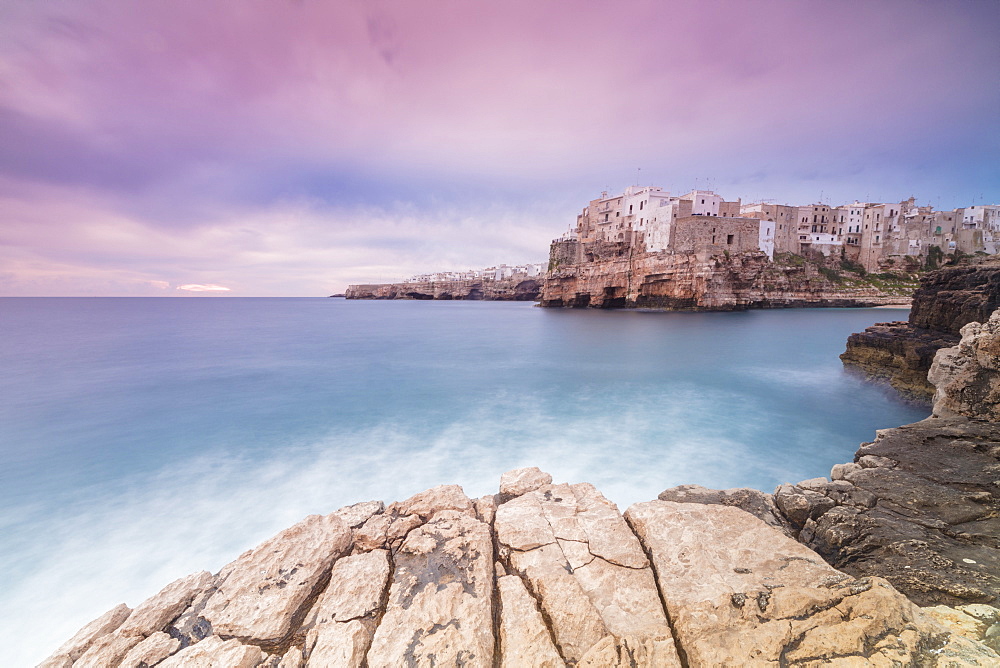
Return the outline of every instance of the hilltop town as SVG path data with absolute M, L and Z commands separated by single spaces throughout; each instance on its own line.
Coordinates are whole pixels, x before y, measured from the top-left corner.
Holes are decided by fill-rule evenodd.
M 974 205 L 949 211 L 934 211 L 932 206 L 917 206 L 913 197 L 898 203 L 869 203 L 857 201 L 837 207 L 821 203 L 798 206 L 759 202 L 726 201 L 713 191 L 695 190 L 677 197 L 655 186 L 631 186 L 619 195 L 609 196 L 607 192 L 589 202 L 568 232 L 552 243 L 564 246 L 556 253 L 561 262 L 577 263 L 602 259 L 612 254 L 673 252 L 678 253 L 739 253 L 761 251 L 773 260 L 775 253 L 836 256 L 871 273 L 922 266 L 934 254 L 977 253 L 996 254 L 1000 237 L 1000 205 Z
M 712 190 L 695 190 L 677 197 L 656 186 L 631 186 L 615 196 L 604 192 L 586 205 L 566 233 L 551 242 L 548 265 L 500 265 L 486 269 L 418 275 L 399 283 L 349 286 L 348 299 L 456 299 L 539 300 L 544 307 L 629 307 L 720 310 L 801 306 L 867 306 L 906 303 L 919 270 L 936 267 L 948 256 L 996 254 L 1000 243 L 1000 205 L 974 205 L 949 211 L 936 211 L 930 206 L 918 206 L 914 197 L 897 203 L 854 202 L 840 206 L 820 203 L 798 206 L 762 201 L 747 203 L 726 200 Z

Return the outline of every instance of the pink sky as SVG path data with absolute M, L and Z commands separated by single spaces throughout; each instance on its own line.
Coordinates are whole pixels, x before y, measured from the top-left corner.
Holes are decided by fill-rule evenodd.
M 344 2 L 85 1 L 0 3 L 0 295 L 322 295 L 343 290 L 348 283 L 401 278 L 418 272 L 545 260 L 549 240 L 564 231 L 590 197 L 640 181 L 672 191 L 711 186 L 728 199 L 771 199 L 792 204 L 916 198 L 940 208 L 1000 202 L 1000 39 L 1000 4 L 993 2 L 519 2 Z M 229 290 L 179 289 L 193 284 Z

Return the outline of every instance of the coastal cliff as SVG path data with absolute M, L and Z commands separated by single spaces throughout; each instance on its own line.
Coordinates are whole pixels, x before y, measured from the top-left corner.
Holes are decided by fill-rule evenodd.
M 850 278 L 800 258 L 798 262 L 786 264 L 772 262 L 762 251 L 727 254 L 681 253 L 650 253 L 634 256 L 608 248 L 605 256 L 590 261 L 565 264 L 553 261 L 554 268 L 547 274 L 540 300 L 543 307 L 649 308 L 675 310 L 741 310 L 755 308 L 819 307 L 854 307 L 909 304 L 911 284 L 903 281 L 878 284 Z M 555 243 L 553 253 L 559 254 Z
M 539 297 L 542 287 L 542 279 L 518 277 L 511 279 L 487 280 L 480 279 L 466 280 L 413 281 L 397 283 L 350 285 L 345 294 L 346 299 L 364 299 L 387 300 L 401 299 L 424 300 L 475 300 L 498 301 L 534 301 Z
M 942 268 L 921 277 L 919 289 L 914 293 L 909 321 L 879 323 L 849 337 L 846 350 L 841 356 L 844 364 L 864 372 L 869 378 L 885 380 L 906 397 L 929 402 L 935 390 L 927 376 L 937 351 L 958 344 L 961 328 L 971 322 L 985 322 L 1000 304 L 1000 261 L 991 260 L 976 264 Z

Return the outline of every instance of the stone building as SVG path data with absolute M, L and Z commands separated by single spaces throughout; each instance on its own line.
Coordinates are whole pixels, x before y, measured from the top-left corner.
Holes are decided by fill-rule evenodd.
M 619 195 L 610 196 L 605 192 L 590 202 L 577 217 L 577 227 L 554 241 L 550 250 L 550 267 L 648 253 L 679 252 L 744 252 L 750 250 L 762 251 L 773 258 L 776 226 L 774 221 L 742 216 L 740 200 L 728 201 L 713 191 L 697 190 L 676 197 L 656 186 L 631 186 Z
M 761 251 L 773 258 L 775 252 L 802 254 L 819 253 L 858 264 L 870 273 L 924 264 L 932 248 L 938 247 L 943 253 L 997 253 L 1000 248 L 1000 205 L 977 205 L 951 211 L 934 211 L 931 206 L 917 207 L 914 197 L 898 203 L 854 202 L 836 207 L 822 202 L 802 206 L 780 205 L 765 201 L 745 204 L 738 199 L 730 202 L 711 190 L 694 190 L 678 197 L 656 186 L 630 186 L 621 194 L 610 196 L 605 192 L 590 202 L 577 217 L 576 227 L 554 242 L 550 251 L 550 267 L 647 253 L 682 252 L 709 253 Z
M 751 218 L 774 222 L 774 251 L 778 252 L 799 254 L 800 250 L 798 235 L 798 206 L 781 205 L 765 202 L 743 204 L 740 209 L 740 217 Z

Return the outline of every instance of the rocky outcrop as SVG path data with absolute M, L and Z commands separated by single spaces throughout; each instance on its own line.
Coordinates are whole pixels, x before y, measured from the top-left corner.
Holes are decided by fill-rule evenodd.
M 862 445 L 852 463 L 833 466 L 831 477 L 780 485 L 771 496 L 755 490 L 708 490 L 688 485 L 663 491 L 661 499 L 742 508 L 784 535 L 795 537 L 837 569 L 854 577 L 882 577 L 919 605 L 956 605 L 1000 602 L 1000 454 L 1000 424 L 960 417 L 933 418 L 878 433 L 876 441 Z
M 938 350 L 927 378 L 937 387 L 934 398 L 934 414 L 940 416 L 961 415 L 1000 422 L 1000 308 L 983 323 L 973 322 L 965 325 L 960 329 L 962 337 L 957 346 Z
M 927 374 L 938 350 L 955 344 L 959 337 L 948 333 L 913 328 L 908 322 L 896 321 L 875 324 L 860 333 L 850 334 L 845 352 L 840 356 L 845 365 L 863 373 L 867 378 L 886 382 L 908 399 L 920 402 L 927 402 L 933 394 L 934 388 L 927 378 Z
M 542 291 L 542 278 L 528 278 L 523 275 L 512 279 L 489 280 L 483 279 L 467 280 L 411 281 L 399 283 L 350 285 L 344 296 L 348 299 L 365 299 L 386 300 L 401 299 L 424 300 L 475 300 L 498 301 L 536 301 Z
M 880 578 L 852 578 L 830 567 L 812 551 L 735 507 L 655 501 L 633 505 L 625 515 L 651 553 L 661 592 L 689 666 L 782 665 L 828 665 L 834 661 L 847 665 L 919 665 L 944 648 L 959 654 L 969 651 L 934 632 L 918 608 Z
M 924 275 L 914 296 L 909 323 L 915 328 L 959 335 L 961 328 L 970 322 L 985 322 L 1000 305 L 1000 260 L 989 258 L 973 264 L 947 267 Z
M 886 381 L 907 398 L 929 402 L 935 390 L 926 377 L 938 350 L 953 346 L 959 342 L 961 328 L 971 322 L 985 322 L 1000 304 L 1000 261 L 991 259 L 974 265 L 947 267 L 924 275 L 920 280 L 920 286 L 915 293 L 908 322 L 877 323 L 863 332 L 850 335 L 841 360 L 848 366 L 859 370 L 870 378 Z
M 938 609 L 927 615 L 883 579 L 842 573 L 786 533 L 801 533 L 836 508 L 813 519 L 809 503 L 796 505 L 781 497 L 686 488 L 674 494 L 696 502 L 656 501 L 634 505 L 623 515 L 590 484 L 557 484 L 536 468 L 505 473 L 499 494 L 471 500 L 455 485 L 440 486 L 388 506 L 376 501 L 309 518 L 240 556 L 216 575 L 199 573 L 171 584 L 133 610 L 121 605 L 88 625 L 42 666 L 205 666 L 289 668 L 324 666 L 634 667 L 744 665 L 996 665 L 1000 656 L 989 648 L 996 623 L 988 606 L 965 606 L 954 615 Z M 815 491 L 823 486 L 811 481 L 788 495 Z M 841 490 L 842 498 L 868 504 L 867 498 Z M 789 519 L 783 508 L 807 509 Z
M 833 280 L 815 264 L 803 262 L 798 265 L 784 265 L 772 262 L 761 251 L 727 255 L 712 255 L 692 253 L 664 253 L 611 255 L 593 261 L 561 265 L 547 275 L 541 297 L 541 305 L 553 307 L 647 308 L 677 310 L 741 310 L 755 308 L 783 308 L 787 307 L 909 305 L 909 291 L 882 289 L 860 281 Z

